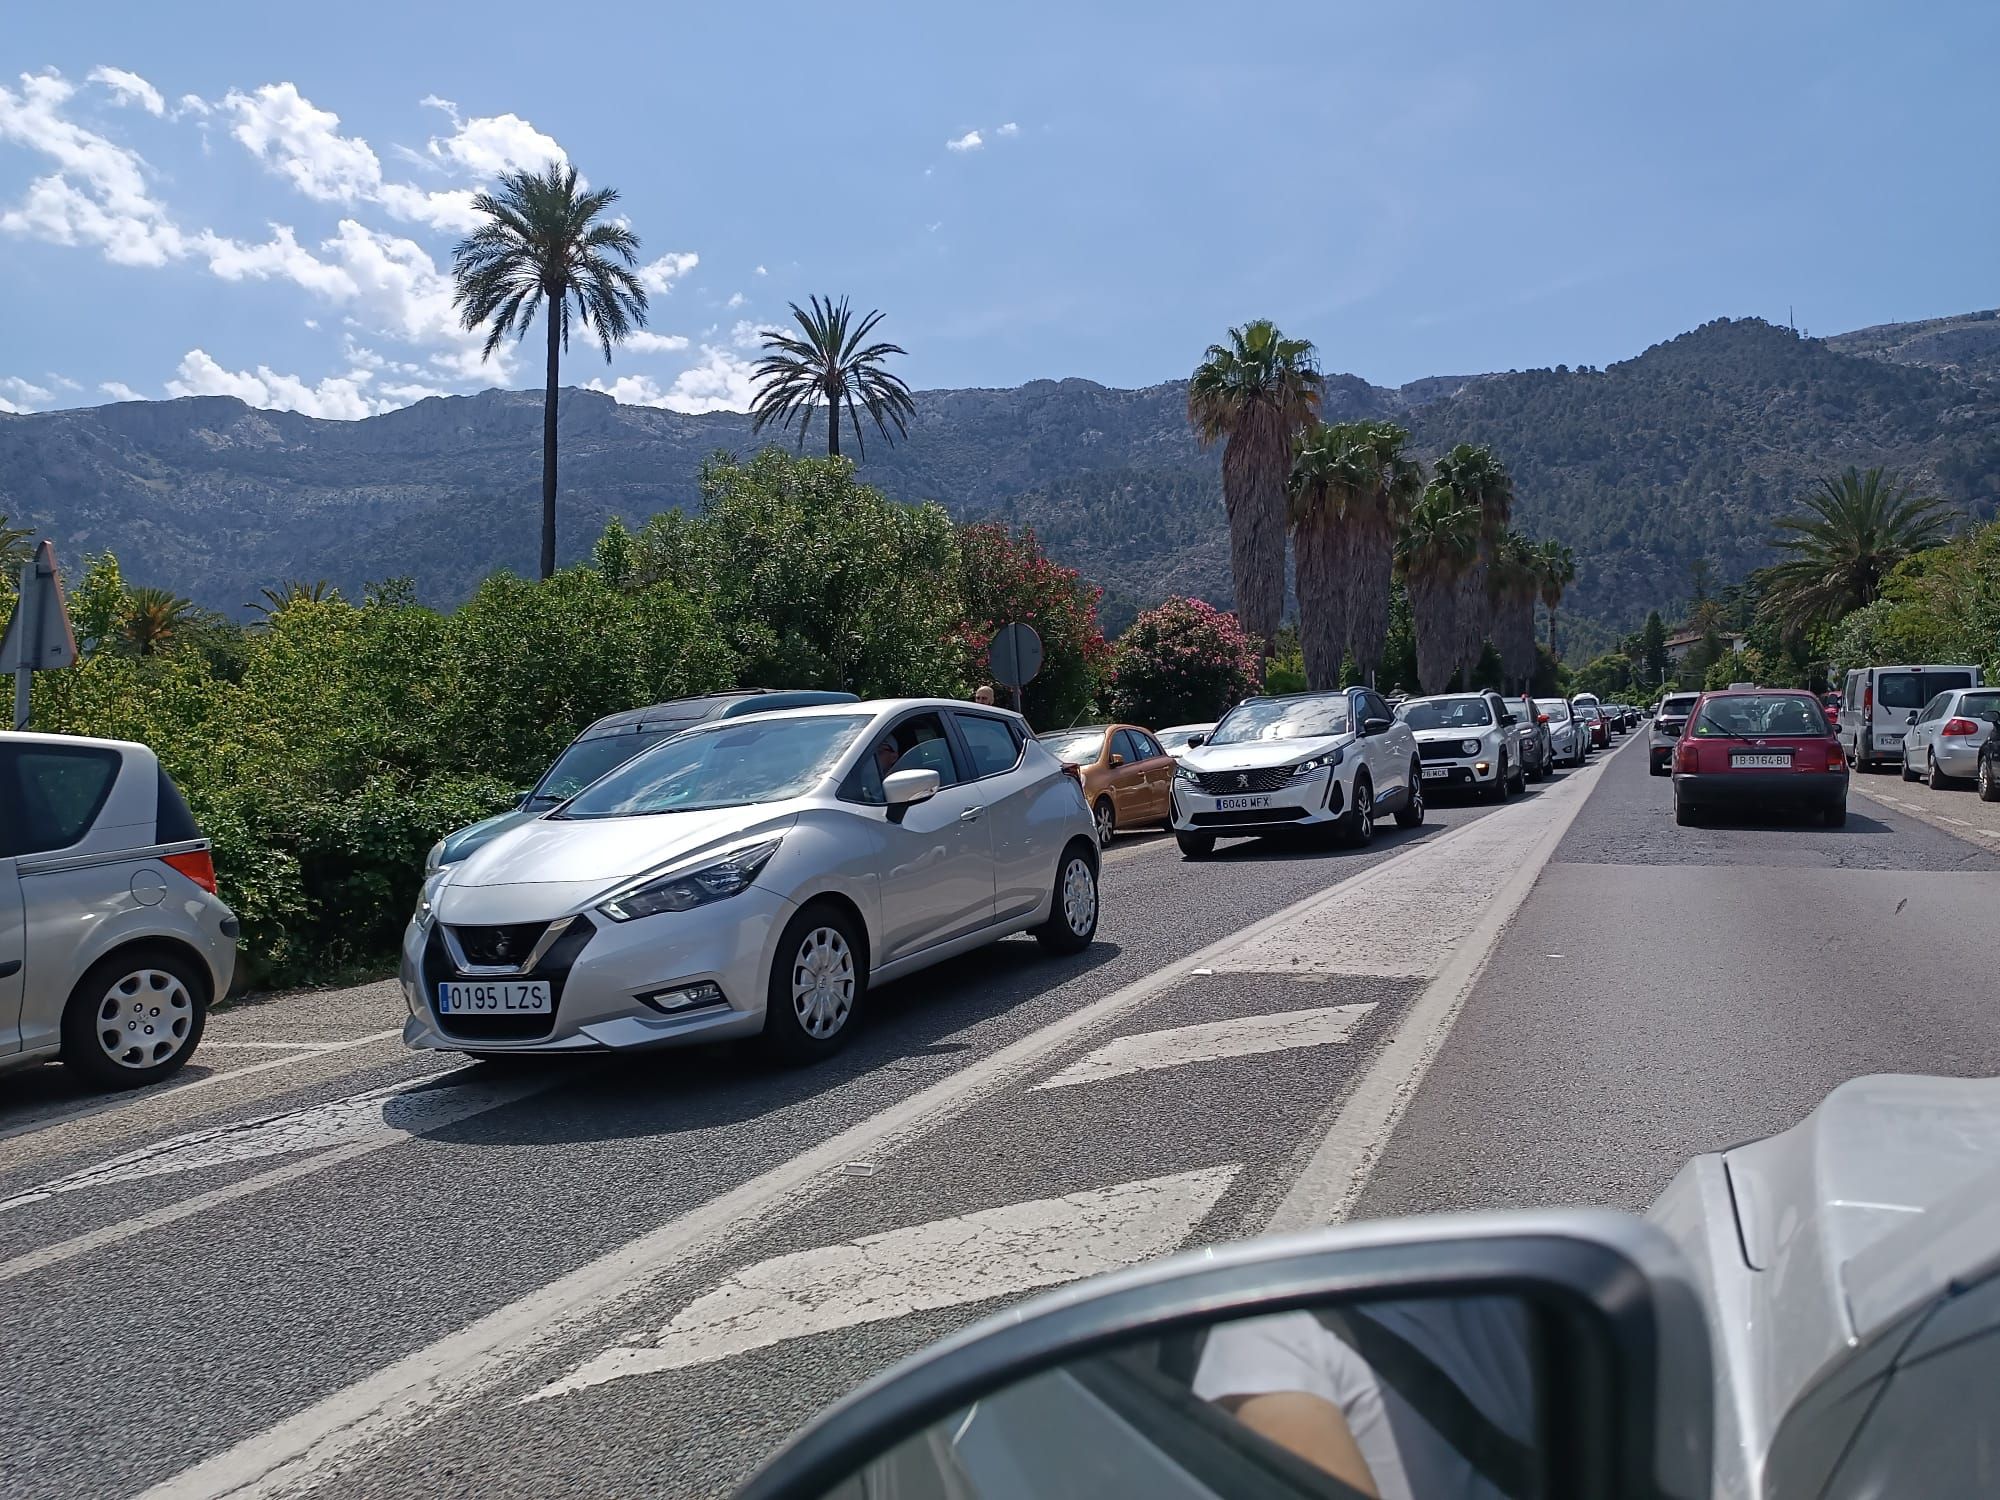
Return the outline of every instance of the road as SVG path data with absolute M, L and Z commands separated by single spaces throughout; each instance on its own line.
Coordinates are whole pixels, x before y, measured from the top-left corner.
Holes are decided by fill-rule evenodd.
M 1069 961 L 1017 940 L 880 991 L 856 1044 L 828 1066 L 783 1073 L 729 1049 L 509 1068 L 401 1053 L 390 985 L 222 1011 L 185 1083 L 109 1104 L 71 1094 L 55 1069 L 0 1084 L 0 1417 L 0 1493 L 10 1496 L 722 1495 L 801 1420 L 867 1375 L 953 1328 L 1050 1284 L 1201 1243 L 1344 1216 L 1503 1204 L 1593 1202 L 1641 1208 L 1686 1155 L 1790 1124 L 1837 1080 L 1875 1070 L 2000 1073 L 2000 1022 L 1980 995 L 1920 977 L 1984 973 L 1982 938 L 2000 901 L 2000 853 L 1859 797 L 1847 826 L 1676 827 L 1642 750 L 1628 745 L 1501 808 L 1440 808 L 1420 833 L 1387 830 L 1367 852 L 1249 847 L 1191 865 L 1157 836 L 1121 842 L 1107 857 L 1101 942 Z

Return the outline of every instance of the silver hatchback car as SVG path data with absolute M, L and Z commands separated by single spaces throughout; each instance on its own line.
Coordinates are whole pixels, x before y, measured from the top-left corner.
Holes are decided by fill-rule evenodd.
M 688 730 L 637 756 L 563 803 L 428 877 L 402 949 L 408 1045 L 484 1054 L 620 1050 L 758 1036 L 782 1059 L 807 1062 L 845 1043 L 864 1007 L 868 987 L 1023 930 L 1054 952 L 1079 952 L 1093 941 L 1098 921 L 1097 828 L 1079 787 L 1015 713 L 946 700 L 896 700 L 811 707 L 721 721 Z
M 96 1085 L 123 1089 L 156 1082 L 185 1065 L 199 1043 L 209 1005 L 227 992 L 235 972 L 238 921 L 218 897 L 211 854 L 184 800 L 148 747 L 134 743 L 54 735 L 0 733 L 0 1071 L 57 1059 Z

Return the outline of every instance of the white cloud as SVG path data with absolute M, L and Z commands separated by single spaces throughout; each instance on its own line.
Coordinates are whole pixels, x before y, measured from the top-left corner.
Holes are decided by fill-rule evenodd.
M 87 76 L 88 81 L 100 83 L 110 89 L 120 104 L 136 105 L 155 117 L 163 117 L 166 113 L 166 103 L 159 90 L 144 78 L 130 71 L 108 66 L 100 66 L 92 69 Z
M 753 362 L 726 349 L 704 345 L 702 363 L 680 372 L 659 404 L 686 413 L 747 410 L 754 394 Z
M 0 414 L 15 415 L 26 414 L 23 409 L 10 402 L 5 397 L 0 397 Z
M 310 317 L 303 320 L 304 326 L 311 330 L 317 330 L 319 326 L 318 320 Z
M 189 93 L 181 96 L 177 103 L 178 113 L 205 117 L 213 113 L 213 106 L 196 94 Z
M 21 76 L 19 93 L 0 84 L 0 140 L 10 140 L 53 159 L 58 171 L 33 181 L 19 205 L 0 213 L 0 230 L 65 244 L 94 243 L 111 262 L 139 266 L 161 266 L 183 253 L 182 235 L 148 191 L 143 157 L 63 117 L 60 110 L 75 94 L 75 86 L 54 71 Z
M 760 347 L 766 334 L 781 331 L 771 325 L 750 320 L 739 320 L 730 331 L 730 343 L 738 349 L 751 349 Z
M 44 377 L 52 386 L 74 392 L 82 389 L 81 383 L 55 372 L 46 372 Z
M 1020 128 L 1016 122 L 1009 121 L 999 126 L 996 133 L 1000 137 L 1009 137 L 1018 136 Z
M 754 274 L 760 277 L 768 276 L 767 268 L 764 265 L 760 264 L 754 267 Z
M 167 383 L 167 393 L 174 397 L 231 395 L 254 407 L 290 410 L 316 417 L 349 420 L 369 416 L 386 405 L 370 398 L 365 388 L 373 376 L 361 369 L 341 376 L 329 376 L 311 386 L 298 376 L 277 373 L 261 365 L 254 371 L 229 371 L 201 349 L 192 350 L 181 360 L 175 378 Z
M 699 254 L 692 252 L 671 252 L 640 268 L 637 274 L 640 281 L 651 292 L 661 295 L 670 291 L 671 283 L 695 269 L 699 263 Z
M 739 308 L 745 305 L 747 299 L 740 291 L 731 295 L 725 304 L 726 308 L 731 310 Z
M 495 177 L 505 171 L 542 168 L 549 164 L 567 162 L 566 154 L 555 140 L 512 112 L 488 117 L 462 118 L 455 102 L 432 95 L 421 101 L 425 106 L 442 110 L 452 121 L 454 131 L 449 137 L 433 137 L 428 144 L 428 153 L 433 160 L 481 178 Z
M 946 149 L 956 152 L 967 152 L 980 149 L 984 144 L 981 132 L 973 128 L 960 137 L 947 140 Z
M 667 406 L 666 393 L 653 377 L 642 374 L 630 374 L 608 380 L 603 377 L 595 377 L 585 383 L 585 388 L 609 395 L 620 404 L 662 407 Z
M 106 381 L 99 384 L 99 390 L 117 401 L 135 401 L 148 399 L 125 383 L 117 381 Z
M 16 404 L 11 409 L 18 413 L 50 400 L 53 393 L 45 387 L 37 385 L 17 376 L 0 376 L 0 392 L 5 392 Z
M 689 346 L 689 339 L 681 335 L 658 333 L 640 328 L 629 334 L 624 341 L 622 347 L 630 351 L 643 354 L 655 354 L 683 351 Z
M 192 241 L 195 253 L 207 257 L 210 272 L 227 281 L 284 279 L 331 300 L 344 301 L 357 297 L 359 290 L 353 278 L 337 266 L 326 263 L 298 244 L 294 232 L 289 226 L 273 224 L 271 240 L 256 246 L 204 232 Z

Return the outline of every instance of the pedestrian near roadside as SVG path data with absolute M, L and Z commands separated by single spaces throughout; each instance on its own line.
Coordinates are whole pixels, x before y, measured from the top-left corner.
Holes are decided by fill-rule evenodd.
M 973 701 L 980 704 L 991 706 L 997 702 L 996 688 L 989 684 L 982 684 L 975 691 Z

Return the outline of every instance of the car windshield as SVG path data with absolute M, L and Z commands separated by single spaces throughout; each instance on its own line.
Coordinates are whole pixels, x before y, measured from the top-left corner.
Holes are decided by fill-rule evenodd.
M 1171 752 L 1178 751 L 1187 747 L 1188 741 L 1195 735 L 1205 733 L 1201 727 L 1190 727 L 1161 731 L 1157 737 L 1164 748 Z
M 572 742 L 543 777 L 528 801 L 529 807 L 551 807 L 571 797 L 613 769 L 698 721 L 689 720 L 648 727 L 642 731 L 604 735 Z
M 1698 698 L 1692 695 L 1670 697 L 1664 700 L 1660 711 L 1662 715 L 1675 716 L 1684 716 L 1690 712 Z
M 790 717 L 724 723 L 678 735 L 591 785 L 551 817 L 558 819 L 594 819 L 693 811 L 777 801 L 800 795 L 827 778 L 870 719 L 864 715 Z
M 1878 676 L 1877 703 L 1882 709 L 1909 710 L 1922 708 L 1936 693 L 1972 686 L 1970 672 L 1933 670 L 1929 671 L 1885 671 Z
M 1599 709 L 1595 705 L 1587 704 L 1582 704 L 1577 706 L 1575 711 L 1578 718 L 1586 720 L 1591 720 L 1601 717 Z
M 1220 722 L 1208 743 L 1221 746 L 1253 742 L 1333 736 L 1352 732 L 1348 698 L 1343 694 L 1318 697 L 1274 699 L 1245 702 L 1233 710 Z
M 1695 719 L 1693 734 L 1697 737 L 1823 736 L 1829 732 L 1826 717 L 1815 701 L 1801 694 L 1741 694 L 1707 699 Z
M 1536 707 L 1542 713 L 1547 714 L 1552 723 L 1567 722 L 1571 717 L 1568 704 L 1562 699 L 1549 699 L 1545 700 L 1536 700 Z
M 1102 726 L 1088 729 L 1060 732 L 1039 737 L 1046 748 L 1062 763 L 1073 766 L 1097 763 L 1101 756 L 1106 732 Z
M 1407 703 L 1399 710 L 1399 716 L 1414 730 L 1456 729 L 1489 726 L 1493 721 L 1492 712 L 1483 698 L 1418 699 Z

